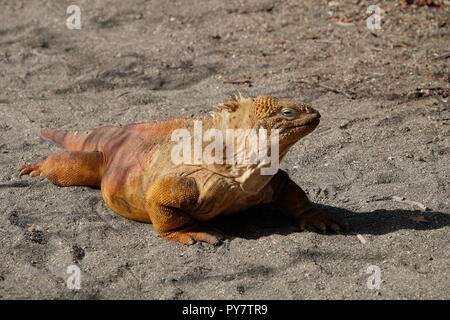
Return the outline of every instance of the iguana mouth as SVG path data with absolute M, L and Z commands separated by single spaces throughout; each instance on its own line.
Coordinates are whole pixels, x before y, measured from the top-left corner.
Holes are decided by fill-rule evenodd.
M 320 119 L 318 118 L 316 119 L 315 119 L 304 124 L 301 126 L 316 126 L 320 123 Z
M 307 122 L 300 125 L 295 125 L 286 127 L 281 130 L 281 132 L 284 132 L 291 129 L 302 127 L 313 127 L 317 126 L 320 122 L 320 119 L 318 118 Z

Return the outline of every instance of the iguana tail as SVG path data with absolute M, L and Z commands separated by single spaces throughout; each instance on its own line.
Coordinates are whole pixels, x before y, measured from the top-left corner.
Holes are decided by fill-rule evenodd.
M 41 134 L 51 140 L 71 151 L 83 151 L 87 152 L 96 151 L 102 151 L 102 149 L 105 144 L 109 139 L 119 128 L 113 126 L 109 126 L 91 130 L 79 131 L 57 130 L 49 129 L 45 129 L 41 130 Z

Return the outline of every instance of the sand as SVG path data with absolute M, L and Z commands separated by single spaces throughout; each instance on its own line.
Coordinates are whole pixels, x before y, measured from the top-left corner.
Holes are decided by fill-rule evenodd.
M 76 0 L 81 9 L 81 30 L 71 30 L 66 27 L 66 9 L 73 1 L 10 1 L 0 2 L 0 299 L 419 299 L 450 299 L 449 257 L 450 205 L 450 62 L 450 7 L 407 7 L 395 1 L 376 1 L 383 11 L 381 30 L 368 30 L 366 9 L 372 1 L 219 1 L 106 1 Z M 40 128 L 82 129 L 180 117 L 203 116 L 238 92 L 246 96 L 267 94 L 298 99 L 310 103 L 323 114 L 320 126 L 291 150 L 282 165 L 318 207 L 347 218 L 352 230 L 344 234 L 321 234 L 312 229 L 303 233 L 271 206 L 259 206 L 239 215 L 216 220 L 213 224 L 224 232 L 228 240 L 218 247 L 200 243 L 188 247 L 161 239 L 150 225 L 123 219 L 106 207 L 98 190 L 86 187 L 59 188 L 42 178 L 18 177 L 16 167 L 40 160 L 60 148 L 39 136 Z M 75 265 L 80 269 L 80 290 L 69 289 L 67 267 Z M 380 288 L 367 287 L 370 266 L 379 266 Z

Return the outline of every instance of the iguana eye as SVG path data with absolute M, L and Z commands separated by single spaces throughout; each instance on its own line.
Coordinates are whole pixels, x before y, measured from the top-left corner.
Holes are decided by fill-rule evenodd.
M 280 112 L 282 116 L 288 119 L 292 119 L 296 117 L 298 115 L 298 111 L 294 109 L 290 108 L 282 108 Z

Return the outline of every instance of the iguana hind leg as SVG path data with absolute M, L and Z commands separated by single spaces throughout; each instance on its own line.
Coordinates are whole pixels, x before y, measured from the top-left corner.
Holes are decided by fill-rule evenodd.
M 206 242 L 212 244 L 218 244 L 224 238 L 216 229 L 194 220 L 188 213 L 191 210 L 195 210 L 199 194 L 195 179 L 184 177 L 167 176 L 159 178 L 153 183 L 148 192 L 149 213 L 150 219 L 155 229 L 163 238 L 185 244 L 192 244 L 196 241 Z
M 101 179 L 103 172 L 103 156 L 101 152 L 77 152 L 61 151 L 52 154 L 42 161 L 34 164 L 24 166 L 19 169 L 20 173 L 20 176 L 28 174 L 32 177 L 37 176 L 44 176 L 53 183 L 60 186 L 87 186 L 100 187 Z

